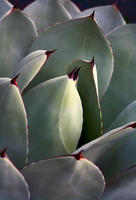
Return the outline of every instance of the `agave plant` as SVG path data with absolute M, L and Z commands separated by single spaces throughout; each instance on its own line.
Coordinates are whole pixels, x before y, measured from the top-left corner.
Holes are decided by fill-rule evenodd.
M 0 150 L 0 199 L 5 200 L 90 200 L 118 200 L 122 198 L 132 200 L 136 198 L 135 190 L 136 180 L 135 174 L 136 170 L 136 116 L 135 73 L 136 69 L 135 44 L 136 25 L 126 24 L 122 16 L 114 5 L 92 8 L 82 12 L 69 0 L 37 0 L 29 5 L 22 11 L 5 0 L 0 0 L 0 7 Z

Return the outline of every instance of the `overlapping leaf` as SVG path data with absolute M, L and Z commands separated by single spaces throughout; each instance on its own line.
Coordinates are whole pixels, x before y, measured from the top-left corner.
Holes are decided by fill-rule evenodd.
M 85 10 L 82 12 L 81 12 L 76 16 L 74 17 L 78 18 L 87 16 L 91 15 L 94 10 L 95 12 L 95 18 L 99 25 L 102 29 L 105 32 L 103 33 L 108 33 L 114 29 L 125 24 L 126 24 L 125 21 L 122 16 L 118 9 L 114 6 L 112 5 L 108 5 L 106 6 L 100 6 L 92 8 Z
M 83 109 L 83 125 L 81 141 L 82 143 L 84 142 L 85 143 L 89 142 L 94 139 L 95 139 L 101 135 L 101 128 L 102 130 L 100 108 L 99 102 L 98 91 L 97 72 L 95 74 L 94 71 L 96 68 L 96 67 L 93 62 L 88 62 L 84 60 L 79 60 L 77 61 L 73 61 L 72 66 L 71 64 L 70 69 L 74 69 L 76 67 L 80 67 L 78 83 L 77 88 L 79 92 L 79 94 L 81 98 Z
M 113 67 L 113 60 L 112 51 L 110 47 L 108 42 L 92 17 L 87 17 L 80 19 L 70 20 L 67 22 L 59 24 L 49 28 L 45 32 L 41 33 L 39 37 L 34 42 L 30 51 L 33 51 L 39 49 L 57 49 L 53 56 L 48 60 L 47 64 L 46 69 L 41 70 L 38 77 L 32 81 L 32 86 L 51 78 L 54 77 L 66 74 L 68 69 L 68 65 L 72 64 L 72 60 L 78 59 L 82 59 L 89 60 L 94 56 L 96 61 L 98 76 L 98 81 L 100 97 L 103 95 L 109 84 L 112 75 Z
M 13 6 L 14 5 L 10 4 L 7 0 L 1 0 L 0 3 L 0 21 L 12 10 Z
M 27 123 L 26 114 L 23 102 L 20 93 L 18 89 L 14 84 L 15 83 L 12 84 L 10 79 L 6 78 L 1 78 L 0 81 L 0 149 L 3 148 L 7 147 L 8 151 L 7 152 L 13 163 L 19 168 L 23 167 L 25 164 L 26 157 L 27 141 Z
M 119 199 L 128 200 L 132 200 L 136 199 L 136 189 L 135 191 L 136 185 L 136 166 L 133 166 L 133 167 L 125 171 L 121 174 L 114 177 L 110 180 L 107 182 L 106 189 L 102 198 L 100 199 L 103 200 L 121 200 Z
M 112 129 L 123 125 L 124 124 L 128 123 L 132 121 L 135 121 L 136 119 L 136 101 L 134 101 L 131 103 L 124 109 L 123 110 L 111 124 L 109 128 L 110 129 Z
M 109 34 L 108 38 L 112 46 L 115 58 L 115 66 L 113 76 L 109 87 L 106 94 L 103 99 L 102 104 L 103 118 L 105 131 L 120 113 L 123 109 L 136 99 L 135 91 L 135 87 L 136 59 L 135 53 L 136 51 L 136 45 L 135 47 L 136 39 L 136 25 L 132 24 L 130 25 L 126 25 L 114 31 Z
M 13 165 L 7 157 L 0 157 L 0 192 L 0 198 L 3 200 L 28 200 L 30 199 L 30 195 L 27 184 L 24 178 L 19 172 Z
M 83 158 L 77 160 L 71 156 L 63 157 L 45 160 L 35 163 L 34 163 L 27 167 L 22 170 L 24 176 L 28 183 L 30 190 L 32 200 L 41 200 L 45 199 L 50 200 L 54 199 L 59 200 L 76 200 L 74 199 L 83 200 L 98 200 L 102 193 L 104 189 L 104 179 L 100 171 L 94 164 L 87 160 Z
M 46 61 L 48 57 L 48 55 L 47 55 L 45 50 L 40 50 L 33 52 L 27 56 L 22 60 L 21 61 L 16 67 L 13 74 L 13 77 L 16 77 L 18 74 L 19 76 L 17 79 L 19 86 L 20 90 L 23 91 L 23 90 L 29 83 L 33 78 L 39 71 L 43 65 Z
M 35 1 L 29 5 L 24 9 L 24 13 L 25 13 L 33 19 L 36 24 L 39 33 L 41 31 L 50 25 L 54 24 L 58 22 L 67 20 L 71 18 L 71 17 L 67 10 L 56 0 L 37 0 Z
M 0 77 L 11 77 L 14 69 L 15 67 L 19 62 L 26 54 L 32 42 L 36 36 L 37 34 L 35 27 L 32 21 L 27 17 L 20 11 L 15 9 L 16 10 L 13 10 L 11 14 L 4 18 L 2 22 L 0 24 Z
M 135 151 L 136 153 L 136 123 L 135 122 L 129 124 L 113 130 L 105 134 L 99 138 L 83 146 L 76 151 L 76 153 L 82 151 L 83 151 L 82 154 L 91 161 L 95 163 L 98 167 L 99 166 L 103 173 L 104 173 L 105 177 L 110 177 L 115 174 L 121 172 L 127 168 L 135 164 L 136 162 Z
M 62 76 L 45 82 L 32 89 L 28 91 L 24 97 L 25 104 L 27 112 L 29 124 L 29 128 L 30 138 L 29 144 L 30 148 L 29 153 L 29 162 L 51 156 L 55 155 L 59 155 L 72 152 L 74 151 L 77 145 L 78 141 L 80 137 L 82 126 L 82 108 L 80 98 L 76 89 L 74 81 L 70 79 L 66 76 Z
M 75 17 L 79 12 L 80 14 L 80 9 L 70 0 L 59 0 L 60 3 L 65 7 L 72 17 Z

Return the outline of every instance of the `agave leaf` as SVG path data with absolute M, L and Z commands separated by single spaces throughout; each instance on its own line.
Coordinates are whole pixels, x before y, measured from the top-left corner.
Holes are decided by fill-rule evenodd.
M 3 20 L 0 24 L 0 63 L 1 61 L 0 68 L 0 77 L 11 77 L 13 72 L 14 68 L 26 54 L 32 42 L 36 36 L 37 35 L 35 27 L 32 21 L 18 10 L 15 9 L 5 18 Z
M 27 184 L 24 178 L 21 173 L 17 170 L 7 157 L 7 156 L 3 154 L 5 154 L 4 150 L 2 153 L 1 151 L 0 164 L 0 198 L 3 200 L 28 200 L 30 199 L 30 195 Z
M 132 121 L 136 121 L 136 101 L 134 101 L 131 103 L 124 109 L 123 110 L 115 119 L 111 124 L 109 128 L 108 126 L 108 129 L 112 129 L 123 125 L 124 124 L 128 123 Z
M 114 177 L 110 180 L 108 180 L 107 184 L 106 189 L 103 196 L 101 200 L 121 200 L 119 199 L 128 200 L 132 200 L 136 199 L 136 189 L 135 191 L 136 185 L 136 166 L 133 166 L 133 167 Z
M 26 114 L 23 102 L 19 91 L 16 85 L 14 85 L 16 80 L 12 80 L 7 78 L 0 78 L 0 139 L 0 148 L 4 148 L 7 147 L 8 149 L 8 155 L 11 159 L 14 164 L 19 168 L 23 167 L 25 164 L 26 157 L 27 139 L 27 135 L 26 137 L 27 131 L 27 123 Z M 11 83 L 11 82 L 15 82 L 14 83 Z
M 96 64 L 95 66 L 93 62 L 88 62 L 84 60 L 76 60 L 78 61 L 73 61 L 72 65 L 70 66 L 70 70 L 71 68 L 73 69 L 76 67 L 80 67 L 78 83 L 77 88 L 82 102 L 83 110 L 83 123 L 82 136 L 81 138 L 82 144 L 85 143 L 89 142 L 94 139 L 98 138 L 101 134 L 102 125 L 101 122 L 100 106 L 99 103 L 98 90 L 97 71 L 95 75 L 94 71 L 96 68 Z
M 19 87 L 21 91 L 21 93 L 24 89 L 29 83 L 33 78 L 39 71 L 43 65 L 46 61 L 48 57 L 45 50 L 39 50 L 31 53 L 22 60 L 21 61 L 17 66 L 14 71 L 13 76 L 14 77 L 15 77 L 19 74 L 20 74 L 18 78 L 17 79 L 19 86 Z
M 0 0 L 0 21 L 12 10 L 13 6 L 13 5 L 6 0 Z
M 79 12 L 80 14 L 80 9 L 70 0 L 59 0 L 60 3 L 65 7 L 72 17 L 75 17 Z
M 113 5 L 109 5 L 107 6 L 100 6 L 92 8 L 85 10 L 82 12 L 81 12 L 76 16 L 74 17 L 78 18 L 85 17 L 91 15 L 94 10 L 95 12 L 95 18 L 99 25 L 106 34 L 113 30 L 114 29 L 125 24 L 126 24 L 126 23 L 118 9 Z
M 83 200 L 98 200 L 104 189 L 104 179 L 100 171 L 94 164 L 87 160 L 83 158 L 77 160 L 72 156 L 68 156 L 66 157 L 62 157 L 49 159 L 34 163 L 29 166 L 24 168 L 22 171 L 23 174 L 28 183 L 30 190 L 32 200 L 41 200 L 45 199 L 50 200 L 54 199 L 59 200 L 76 200 L 74 199 Z
M 57 0 L 37 0 L 35 1 L 29 5 L 24 9 L 24 13 L 25 13 L 33 19 L 36 24 L 39 33 L 41 31 L 50 25 L 54 24 L 58 22 L 67 20 L 71 18 L 70 14 L 68 12 L 64 7 L 64 6 L 60 4 Z
M 68 76 L 63 76 L 45 82 L 30 90 L 25 94 L 24 99 L 28 117 L 30 138 L 29 143 L 29 160 L 28 158 L 29 163 L 33 161 L 41 159 L 45 157 L 73 152 L 76 148 L 78 141 L 80 137 L 82 126 L 82 108 L 80 98 L 76 89 L 74 81 L 68 78 Z
M 100 97 L 103 95 L 109 84 L 112 75 L 113 67 L 113 60 L 112 51 L 110 47 L 108 42 L 92 17 L 86 17 L 86 18 L 71 20 L 67 22 L 59 24 L 49 28 L 45 32 L 41 33 L 39 37 L 34 42 L 30 51 L 33 51 L 39 49 L 57 49 L 56 51 L 48 61 L 47 64 L 46 69 L 41 70 L 38 77 L 36 77 L 32 83 L 31 87 L 39 83 L 54 77 L 66 74 L 69 66 L 72 62 L 72 60 L 78 59 L 82 59 L 89 60 L 94 56 L 96 60 L 97 69 L 98 75 L 98 81 Z
M 136 41 L 136 25 L 125 25 L 114 31 L 109 34 L 108 38 L 113 48 L 113 50 L 115 58 L 115 67 L 111 82 L 106 94 L 103 99 L 102 104 L 104 127 L 105 131 L 115 119 L 123 110 L 124 108 L 136 99 L 136 96 L 134 90 L 135 80 L 136 66 L 135 68 L 136 62 L 136 55 L 135 57 L 136 47 L 135 45 Z
M 105 177 L 110 177 L 116 174 L 121 172 L 127 168 L 135 164 L 136 162 L 136 158 L 135 154 L 136 150 L 136 123 L 134 122 L 113 130 L 107 133 L 95 140 L 85 145 L 78 149 L 75 153 L 77 153 L 82 151 L 82 155 L 84 156 L 88 159 L 96 164 L 102 171 Z

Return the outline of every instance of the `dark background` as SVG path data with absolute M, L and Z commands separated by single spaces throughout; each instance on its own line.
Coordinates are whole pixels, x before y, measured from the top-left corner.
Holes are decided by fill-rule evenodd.
M 123 15 L 127 22 L 132 23 L 136 23 L 136 0 L 72 0 L 81 10 L 88 9 L 86 8 L 97 6 L 103 5 L 116 4 L 116 5 Z M 22 9 L 27 5 L 33 1 L 34 0 L 9 0 L 12 4 L 16 4 L 14 3 L 18 2 L 18 6 L 21 10 Z

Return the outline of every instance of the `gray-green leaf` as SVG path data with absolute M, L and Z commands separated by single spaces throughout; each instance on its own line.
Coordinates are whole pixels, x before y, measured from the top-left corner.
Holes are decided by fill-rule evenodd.
M 26 114 L 22 98 L 18 89 L 14 84 L 11 84 L 11 79 L 5 78 L 0 78 L 0 149 L 3 148 L 7 147 L 7 152 L 13 163 L 19 168 L 23 167 L 25 164 L 26 159 L 27 139 L 27 123 Z
M 32 89 L 28 91 L 24 97 L 24 100 L 27 112 L 29 125 L 29 131 L 30 135 L 29 140 L 29 157 L 28 161 L 30 162 L 55 155 L 60 155 L 72 152 L 75 150 L 81 133 L 82 127 L 82 108 L 80 98 L 76 89 L 74 81 L 68 78 L 68 76 L 63 76 L 45 82 Z
M 37 0 L 35 1 L 29 5 L 24 9 L 24 13 L 25 13 L 33 19 L 36 24 L 38 31 L 39 32 L 46 28 L 50 25 L 70 19 L 71 19 L 71 17 L 67 10 L 56 0 Z
M 37 84 L 54 77 L 66 74 L 69 66 L 72 62 L 72 60 L 79 59 L 91 60 L 93 56 L 95 57 L 98 75 L 98 84 L 100 96 L 100 99 L 108 87 L 112 75 L 113 69 L 113 58 L 112 51 L 109 44 L 107 40 L 92 17 L 84 17 L 86 18 L 70 20 L 67 22 L 55 25 L 52 27 L 48 28 L 45 32 L 41 33 L 39 37 L 35 40 L 30 51 L 41 49 L 57 49 L 56 51 L 48 61 L 45 70 L 44 67 L 32 82 L 31 87 Z
M 0 24 L 0 77 L 11 77 L 14 69 L 19 62 L 23 59 L 27 53 L 30 46 L 37 34 L 35 27 L 32 21 L 27 17 L 20 11 L 15 9 L 8 16 L 4 18 Z
M 71 156 L 62 157 L 51 159 L 40 161 L 41 162 L 34 163 L 29 166 L 24 168 L 22 171 L 23 174 L 28 183 L 30 190 L 32 200 L 42 200 L 44 199 L 51 200 L 55 199 L 56 200 L 98 200 L 103 192 L 104 188 L 104 179 L 102 174 L 98 168 L 91 162 L 83 158 L 78 160 Z
M 17 170 L 7 157 L 0 157 L 0 196 L 1 200 L 30 200 L 30 194 L 28 188 L 28 186 L 24 178 L 21 173 Z
M 136 150 L 136 122 L 134 122 L 125 125 L 117 129 L 115 129 L 107 133 L 95 140 L 83 146 L 76 151 L 76 153 L 83 151 L 82 154 L 84 156 L 97 165 L 102 171 L 105 177 L 109 177 L 113 176 L 113 175 L 121 172 L 127 168 L 135 164 L 136 162 L 136 158 L 135 154 Z

